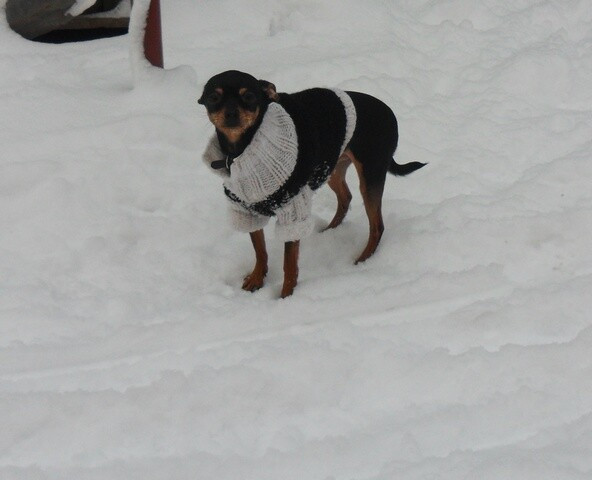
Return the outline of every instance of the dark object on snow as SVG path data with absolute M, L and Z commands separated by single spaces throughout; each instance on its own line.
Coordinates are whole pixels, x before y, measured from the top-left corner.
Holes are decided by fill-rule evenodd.
M 97 32 L 91 34 L 89 38 L 98 38 L 102 36 L 114 36 L 109 30 L 119 30 L 119 33 L 126 33 L 129 22 L 129 16 L 119 14 L 116 8 L 125 0 L 98 0 L 89 8 L 80 15 L 74 16 L 67 13 L 77 1 L 75 0 L 7 0 L 6 7 L 6 17 L 11 28 L 25 38 L 33 40 L 51 32 L 66 30 L 92 30 L 105 29 L 105 35 L 101 35 Z M 63 38 L 76 38 L 76 34 L 67 35 Z
M 262 287 L 268 268 L 263 228 L 272 215 L 277 219 L 277 232 L 284 241 L 284 280 L 281 296 L 288 297 L 297 285 L 299 241 L 312 232 L 314 225 L 311 215 L 312 193 L 326 181 L 337 197 L 337 211 L 327 229 L 339 226 L 346 215 L 352 197 L 346 182 L 346 169 L 353 163 L 359 176 L 361 191 L 369 221 L 370 230 L 368 244 L 355 263 L 363 262 L 375 252 L 384 230 L 381 208 L 383 190 L 387 173 L 404 176 L 424 166 L 420 161 L 399 165 L 393 159 L 398 140 L 398 125 L 393 111 L 377 98 L 362 93 L 333 89 L 315 88 L 291 94 L 277 92 L 273 84 L 238 71 L 227 71 L 213 77 L 208 81 L 198 102 L 206 107 L 208 115 L 216 130 L 204 154 L 204 162 L 224 178 L 225 192 L 230 202 L 231 218 L 235 229 L 250 233 L 256 256 L 256 263 L 252 273 L 245 278 L 242 289 L 254 291 Z

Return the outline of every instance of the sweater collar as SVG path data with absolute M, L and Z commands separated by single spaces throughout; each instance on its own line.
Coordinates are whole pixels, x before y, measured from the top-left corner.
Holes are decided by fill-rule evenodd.
M 240 155 L 229 154 L 223 153 L 217 134 L 214 134 L 210 141 L 203 158 L 213 171 L 225 177 L 229 176 L 231 167 L 235 162 L 244 159 L 249 159 L 256 155 L 254 145 L 262 143 L 266 143 L 266 150 L 273 151 L 283 150 L 287 131 L 289 132 L 288 136 L 295 139 L 295 127 L 290 117 L 284 109 L 278 103 L 271 103 L 267 108 L 262 120 L 250 143 L 246 147 Z

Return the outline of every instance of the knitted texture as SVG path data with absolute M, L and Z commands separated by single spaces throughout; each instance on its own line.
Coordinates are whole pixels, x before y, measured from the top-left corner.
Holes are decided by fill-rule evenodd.
M 263 228 L 268 222 L 270 217 L 259 214 L 248 210 L 238 203 L 229 200 L 228 204 L 230 221 L 234 229 L 243 232 L 249 233 Z
M 225 158 L 216 135 L 212 137 L 203 156 L 203 160 L 210 169 L 224 178 L 224 187 L 228 198 L 231 224 L 235 229 L 245 232 L 253 232 L 264 227 L 272 215 L 276 216 L 276 237 L 284 241 L 295 241 L 310 235 L 314 226 L 311 213 L 313 191 L 309 185 L 305 185 L 294 195 L 280 201 L 275 200 L 267 204 L 281 189 L 293 172 L 298 158 L 298 139 L 293 119 L 279 103 L 271 103 L 268 108 L 258 129 L 253 138 L 242 154 L 234 159 L 229 173 L 224 169 L 213 169 L 211 163 Z M 340 154 L 344 151 L 352 136 L 355 128 L 356 118 L 355 108 L 349 96 L 340 90 L 333 90 L 343 104 L 346 116 L 346 131 Z M 254 207 L 262 204 L 267 206 L 263 209 Z
M 231 168 L 231 176 L 225 180 L 224 185 L 227 189 L 247 204 L 259 202 L 268 197 L 284 184 L 294 169 L 298 153 L 298 143 L 295 127 L 291 118 L 283 108 L 277 103 L 270 103 L 261 124 L 250 143 L 241 155 L 235 158 Z
M 223 168 L 215 169 L 211 166 L 212 162 L 221 160 L 226 157 L 222 151 L 216 133 L 210 139 L 202 156 L 202 160 L 211 171 L 223 178 L 229 177 L 227 170 Z
M 306 237 L 310 235 L 314 228 L 314 223 L 311 215 L 313 191 L 307 184 L 301 189 L 299 193 L 288 202 L 275 211 L 277 221 L 275 231 L 276 238 L 285 242 L 298 240 Z
M 344 152 L 352 137 L 356 126 L 357 116 L 355 107 L 349 95 L 344 91 L 337 89 L 331 89 L 339 98 L 343 104 L 345 110 L 346 116 L 346 129 L 344 141 L 341 148 L 340 152 L 340 156 Z

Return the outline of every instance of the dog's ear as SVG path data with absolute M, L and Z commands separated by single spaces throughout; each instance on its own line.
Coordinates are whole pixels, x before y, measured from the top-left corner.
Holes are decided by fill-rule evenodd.
M 276 88 L 274 84 L 268 81 L 264 80 L 259 80 L 258 83 L 261 88 L 266 95 L 269 100 L 273 101 L 277 101 L 279 100 L 279 96 L 277 93 Z

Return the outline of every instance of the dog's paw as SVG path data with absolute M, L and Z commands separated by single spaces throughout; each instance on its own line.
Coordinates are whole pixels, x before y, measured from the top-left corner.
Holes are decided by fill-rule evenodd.
M 288 297 L 292 295 L 297 284 L 297 282 L 295 279 L 291 280 L 285 280 L 282 288 L 281 295 L 280 295 L 282 299 Z
M 255 271 L 245 277 L 243 283 L 242 288 L 243 290 L 253 292 L 263 287 L 265 274 L 260 272 Z

